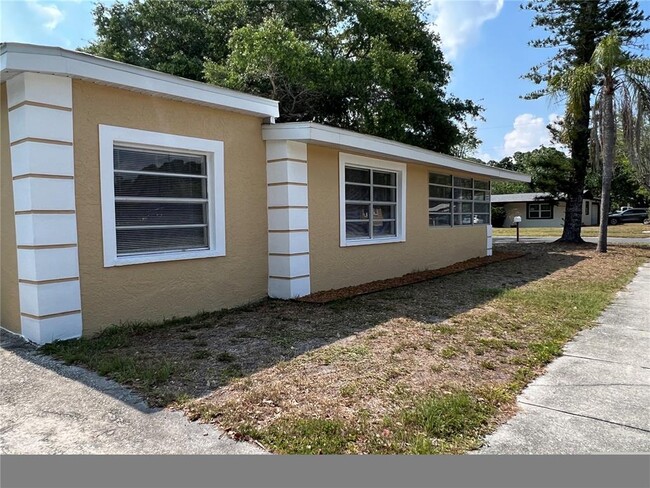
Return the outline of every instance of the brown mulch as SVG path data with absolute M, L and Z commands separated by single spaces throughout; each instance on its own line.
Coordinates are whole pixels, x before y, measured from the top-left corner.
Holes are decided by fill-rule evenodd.
M 327 290 L 314 293 L 295 299 L 298 301 L 312 303 L 327 303 L 338 300 L 404 286 L 429 280 L 435 278 L 453 274 L 499 262 L 523 257 L 527 253 L 515 252 L 496 252 L 491 256 L 473 258 L 442 268 L 409 273 L 399 277 L 374 281 L 368 283 L 336 289 Z

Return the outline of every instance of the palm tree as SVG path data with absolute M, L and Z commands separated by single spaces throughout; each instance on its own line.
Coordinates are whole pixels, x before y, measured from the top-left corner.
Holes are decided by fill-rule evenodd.
M 597 87 L 592 113 L 591 155 L 594 162 L 602 161 L 602 187 L 599 237 L 597 251 L 607 252 L 607 229 L 617 132 L 616 114 L 619 114 L 624 143 L 633 164 L 637 165 L 640 159 L 643 122 L 646 114 L 650 114 L 650 58 L 633 57 L 622 49 L 621 39 L 616 32 L 612 32 L 600 41 L 594 52 L 590 62 L 558 75 L 550 83 L 551 93 L 565 92 L 568 96 L 567 105 L 567 116 L 574 117 L 581 114 L 580 100 L 586 91 L 590 92 L 593 86 Z

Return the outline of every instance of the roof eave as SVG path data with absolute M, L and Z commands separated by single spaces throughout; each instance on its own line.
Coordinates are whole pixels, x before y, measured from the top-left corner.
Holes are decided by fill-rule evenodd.
M 263 126 L 263 140 L 289 140 L 333 147 L 342 150 L 353 151 L 361 154 L 392 159 L 398 161 L 429 165 L 443 169 L 452 169 L 463 172 L 482 175 L 488 177 L 492 180 L 530 182 L 530 175 L 496 168 L 472 162 L 398 142 L 378 137 L 360 134 L 346 130 L 309 122 L 269 124 Z
M 75 51 L 68 50 L 57 47 L 15 43 L 1 43 L 0 48 L 0 78 L 4 81 L 22 72 L 35 72 L 69 77 L 164 97 L 267 118 L 279 116 L 279 106 L 277 101 L 267 99 L 175 76 L 168 74 Z

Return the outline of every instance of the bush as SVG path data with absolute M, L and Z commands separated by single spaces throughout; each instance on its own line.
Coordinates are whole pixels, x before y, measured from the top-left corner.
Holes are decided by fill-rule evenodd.
M 493 227 L 501 228 L 504 225 L 506 217 L 506 212 L 504 207 L 500 206 L 492 206 L 491 211 L 492 223 Z

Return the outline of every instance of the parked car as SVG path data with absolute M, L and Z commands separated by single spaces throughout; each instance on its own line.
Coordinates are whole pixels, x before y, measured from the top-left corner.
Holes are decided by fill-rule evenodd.
M 618 211 L 608 214 L 609 224 L 614 225 L 626 223 L 635 223 L 633 222 L 643 223 L 648 217 L 648 210 L 643 208 L 631 208 L 622 211 Z

